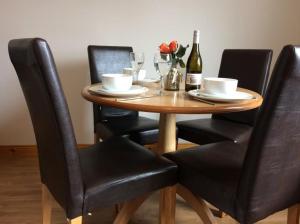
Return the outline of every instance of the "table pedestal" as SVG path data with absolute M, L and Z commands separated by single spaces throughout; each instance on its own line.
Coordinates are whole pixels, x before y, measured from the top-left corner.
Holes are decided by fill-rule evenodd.
M 176 151 L 176 114 L 166 114 L 162 113 L 160 114 L 159 125 L 159 130 L 158 149 L 158 153 L 161 154 L 168 152 L 171 152 Z
M 180 195 L 184 200 L 192 206 L 192 207 L 198 214 L 204 222 L 208 224 L 214 224 L 215 222 L 213 215 L 203 200 L 194 196 L 191 192 L 181 185 L 178 185 L 165 188 L 160 191 L 160 224 L 175 224 L 176 195 L 176 193 Z M 168 152 L 176 151 L 176 114 L 169 114 L 161 113 L 159 123 L 159 130 L 158 153 L 161 154 Z
M 158 153 L 161 154 L 168 152 L 172 152 L 176 150 L 176 114 L 167 114 L 161 113 L 159 121 L 159 132 L 158 149 Z M 176 196 L 176 186 L 172 186 L 161 190 L 160 193 L 160 210 L 159 208 L 160 216 L 159 214 L 160 220 L 159 224 L 175 224 L 175 218 Z

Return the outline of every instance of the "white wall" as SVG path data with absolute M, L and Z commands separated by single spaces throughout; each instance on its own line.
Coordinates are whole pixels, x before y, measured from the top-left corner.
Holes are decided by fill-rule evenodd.
M 204 73 L 213 76 L 217 74 L 222 50 L 226 48 L 270 48 L 274 50 L 274 59 L 276 59 L 282 46 L 288 43 L 300 44 L 300 0 L 222 0 L 187 0 L 183 1 L 175 0 L 82 0 L 53 0 L 49 1 L 29 0 L 0 0 L 0 78 L 0 145 L 21 144 L 35 144 L 31 122 L 17 78 L 7 54 L 7 44 L 10 39 L 28 37 L 41 37 L 47 40 L 53 52 L 61 79 L 69 105 L 78 143 L 91 143 L 93 138 L 92 129 L 92 109 L 91 104 L 82 99 L 80 93 L 83 86 L 89 83 L 87 48 L 88 44 L 115 45 L 131 45 L 138 51 L 145 51 L 147 61 L 145 65 L 149 75 L 155 74 L 152 64 L 152 57 L 158 45 L 163 41 L 168 41 L 175 39 L 184 44 L 191 43 L 193 30 L 201 29 L 201 51 L 204 62 Z M 189 119 L 196 116 L 182 115 L 178 119 Z M 158 117 L 155 114 L 149 116 Z

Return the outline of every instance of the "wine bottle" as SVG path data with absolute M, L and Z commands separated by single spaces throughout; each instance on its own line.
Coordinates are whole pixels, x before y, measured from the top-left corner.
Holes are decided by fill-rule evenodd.
M 185 91 L 187 91 L 195 89 L 200 89 L 201 82 L 202 76 L 202 59 L 200 54 L 199 45 L 199 37 L 200 33 L 198 29 L 194 31 L 193 40 L 193 46 L 190 54 L 187 61 L 186 72 L 185 87 Z

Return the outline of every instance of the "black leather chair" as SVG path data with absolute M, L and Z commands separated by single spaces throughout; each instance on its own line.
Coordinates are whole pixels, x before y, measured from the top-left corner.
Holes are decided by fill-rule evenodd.
M 184 186 L 183 189 L 188 189 L 197 197 L 204 199 L 242 223 L 253 223 L 262 219 L 275 212 L 291 207 L 289 211 L 289 223 L 298 223 L 300 209 L 299 205 L 292 206 L 300 202 L 300 136 L 300 46 L 288 46 L 284 47 L 276 63 L 262 107 L 248 144 L 236 144 L 230 141 L 209 144 L 182 151 L 167 154 L 165 156 L 177 163 L 179 171 L 179 183 Z M 207 213 L 202 217 L 207 218 L 209 209 Z
M 43 186 L 44 209 L 43 214 L 44 218 L 43 223 L 50 223 L 51 207 L 48 202 L 51 194 L 65 211 L 70 223 L 82 223 L 82 216 L 94 211 L 98 207 L 112 205 L 129 200 L 144 194 L 176 183 L 176 165 L 170 161 L 158 156 L 141 146 L 123 137 L 113 137 L 106 141 L 99 143 L 78 151 L 68 108 L 56 69 L 55 63 L 52 54 L 46 41 L 38 38 L 32 39 L 18 39 L 9 41 L 9 54 L 19 79 L 30 113 L 37 142 L 41 179 Z
M 95 142 L 99 141 L 99 139 L 106 139 L 112 136 L 126 136 L 130 139 L 142 145 L 157 143 L 158 137 L 158 122 L 159 121 L 140 116 L 137 111 L 126 110 L 100 105 L 93 103 L 94 124 Z M 129 54 L 133 51 L 132 47 L 110 46 L 98 46 L 90 45 L 88 48 L 88 54 L 90 69 L 91 84 L 93 84 L 101 82 L 101 75 L 105 73 L 122 73 L 123 68 L 131 66 Z
M 178 131 L 178 137 L 198 144 L 205 144 L 227 140 L 231 140 L 238 143 L 248 140 L 255 122 L 255 119 L 258 113 L 259 109 L 255 109 L 250 111 L 221 114 L 214 114 L 211 119 L 201 119 L 182 121 L 177 123 Z M 228 49 L 223 52 L 219 73 L 219 77 L 230 78 L 235 78 L 239 80 L 238 87 L 246 88 L 264 95 L 269 75 L 269 69 L 273 51 L 269 50 Z

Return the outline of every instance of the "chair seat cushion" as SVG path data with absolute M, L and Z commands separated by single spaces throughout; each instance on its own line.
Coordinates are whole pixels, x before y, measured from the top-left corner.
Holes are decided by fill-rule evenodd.
M 236 144 L 230 141 L 215 143 L 195 147 L 163 155 L 175 162 L 178 166 L 179 183 L 186 187 L 194 194 L 204 199 L 213 205 L 229 214 L 234 215 L 234 204 L 236 193 L 246 151 L 246 147 L 244 145 Z
M 178 137 L 198 144 L 205 144 L 217 142 L 224 141 L 228 140 L 233 141 L 236 143 L 240 143 L 247 142 L 250 137 L 253 127 L 245 124 L 218 119 L 199 119 L 195 120 L 182 121 L 177 123 L 178 131 Z
M 84 206 L 83 210 L 85 214 L 92 211 L 99 206 L 108 206 L 138 197 L 148 192 L 154 191 L 161 188 L 175 184 L 177 181 L 177 166 L 172 162 L 163 157 L 158 156 L 152 152 L 137 144 L 129 140 L 122 137 L 114 137 L 79 151 L 80 160 L 85 191 L 84 196 Z
M 148 118 L 139 116 L 132 118 L 114 118 L 100 122 L 96 124 L 95 129 L 96 133 L 101 137 L 99 138 L 105 139 L 109 138 L 113 136 L 122 136 L 126 135 L 132 140 L 142 145 L 156 143 L 158 139 L 158 128 L 159 124 L 157 120 L 155 120 Z

